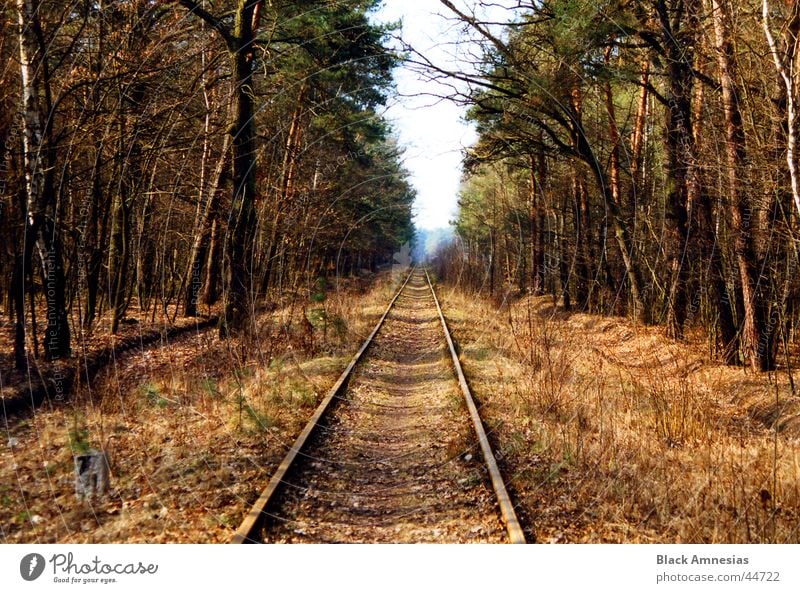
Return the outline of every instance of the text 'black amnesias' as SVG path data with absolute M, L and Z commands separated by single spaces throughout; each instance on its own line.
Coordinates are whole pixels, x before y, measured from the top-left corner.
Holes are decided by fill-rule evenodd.
M 674 565 L 749 565 L 749 558 L 745 557 L 740 557 L 735 555 L 722 557 L 706 557 L 695 555 L 690 556 L 685 555 L 677 556 L 661 555 L 657 555 L 657 564 Z

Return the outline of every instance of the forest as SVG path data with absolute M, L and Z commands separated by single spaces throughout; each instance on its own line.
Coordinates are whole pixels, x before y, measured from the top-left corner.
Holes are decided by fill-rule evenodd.
M 415 61 L 438 77 L 457 77 L 471 84 L 459 97 L 479 129 L 480 141 L 466 154 L 466 176 L 456 228 L 460 240 L 440 255 L 442 271 L 496 295 L 513 289 L 552 296 L 566 309 L 627 316 L 642 323 L 663 326 L 668 336 L 679 340 L 699 327 L 707 338 L 709 349 L 721 360 L 762 372 L 787 363 L 797 321 L 798 285 L 797 221 L 800 208 L 797 162 L 800 7 L 794 1 L 659 0 L 644 2 L 599 2 L 561 1 L 525 3 L 525 14 L 498 33 L 466 11 L 444 1 L 471 32 L 485 40 L 486 53 L 474 65 L 477 75 L 449 71 L 418 56 Z
M 2 173 L 0 288 L 8 317 L 14 320 L 14 361 L 19 370 L 27 366 L 27 353 L 49 360 L 67 358 L 98 317 L 108 311 L 113 335 L 131 307 L 156 316 L 193 316 L 219 303 L 222 311 L 221 332 L 245 330 L 257 302 L 315 282 L 319 276 L 374 270 L 412 236 L 411 203 L 415 194 L 407 182 L 390 126 L 380 114 L 397 59 L 384 45 L 388 30 L 370 23 L 367 14 L 376 2 L 233 2 L 217 7 L 202 2 L 22 0 L 4 4 L 0 40 L 3 63 L 0 128 Z

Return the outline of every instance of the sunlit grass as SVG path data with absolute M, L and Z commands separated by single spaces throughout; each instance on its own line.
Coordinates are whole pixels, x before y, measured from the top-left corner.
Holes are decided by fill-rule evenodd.
M 530 515 L 538 518 L 532 527 L 541 541 L 760 542 L 796 542 L 800 540 L 800 455 L 797 406 L 790 394 L 786 374 L 758 376 L 704 361 L 702 345 L 673 344 L 654 329 L 636 328 L 624 320 L 575 315 L 568 319 L 546 315 L 546 299 L 522 300 L 500 314 L 488 302 L 454 293 L 448 297 L 444 310 L 463 349 L 462 361 L 486 419 L 496 427 L 492 434 L 513 485 Z

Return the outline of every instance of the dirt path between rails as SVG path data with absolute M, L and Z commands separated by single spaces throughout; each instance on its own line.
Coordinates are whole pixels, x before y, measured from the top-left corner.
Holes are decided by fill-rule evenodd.
M 446 345 L 431 293 L 422 273 L 413 276 L 391 313 L 342 399 L 327 417 L 296 471 L 290 477 L 266 527 L 265 541 L 287 543 L 364 542 L 504 542 L 505 536 L 498 509 L 453 372 L 448 362 Z

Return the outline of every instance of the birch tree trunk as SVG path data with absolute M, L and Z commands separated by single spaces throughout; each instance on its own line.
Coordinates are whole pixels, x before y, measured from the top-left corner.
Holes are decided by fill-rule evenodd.
M 786 93 L 786 111 L 787 127 L 786 138 L 787 146 L 786 157 L 790 178 L 792 198 L 796 209 L 800 215 L 800 174 L 797 161 L 798 129 L 797 99 L 794 66 L 796 62 L 797 47 L 795 40 L 788 40 L 786 56 L 781 52 L 772 32 L 769 18 L 770 8 L 768 0 L 763 0 L 762 7 L 762 24 L 776 71 L 782 82 Z M 800 16 L 797 12 L 797 0 L 791 0 L 786 3 L 791 6 L 793 13 L 792 19 L 787 28 L 792 37 L 791 32 L 797 33 L 800 28 Z
M 38 0 L 17 0 L 19 32 L 19 49 L 23 103 L 23 139 L 25 170 L 26 218 L 23 254 L 23 266 L 27 268 L 32 264 L 32 254 L 34 246 L 40 258 L 47 309 L 47 321 L 45 343 L 45 355 L 48 360 L 56 360 L 70 355 L 70 333 L 66 310 L 64 269 L 61 242 L 58 234 L 57 205 L 52 183 L 53 155 L 49 139 L 50 127 L 42 103 L 43 99 L 49 106 L 48 72 L 41 41 L 40 8 Z

